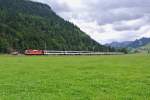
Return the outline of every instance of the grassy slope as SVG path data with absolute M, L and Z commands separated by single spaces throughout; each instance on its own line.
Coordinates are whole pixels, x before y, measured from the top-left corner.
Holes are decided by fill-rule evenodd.
M 137 48 L 137 50 L 138 50 L 142 53 L 148 53 L 150 49 L 150 43 L 148 44 L 147 44 L 144 46 Z
M 0 56 L 0 99 L 3 100 L 111 100 L 115 99 L 122 100 L 146 100 L 150 99 L 150 56 L 146 55 L 128 55 L 126 56 L 70 56 L 66 57 L 61 56 L 49 57 L 28 57 L 20 56 L 22 57 L 4 56 Z
M 150 49 L 150 43 L 146 45 L 141 47 L 142 48 Z

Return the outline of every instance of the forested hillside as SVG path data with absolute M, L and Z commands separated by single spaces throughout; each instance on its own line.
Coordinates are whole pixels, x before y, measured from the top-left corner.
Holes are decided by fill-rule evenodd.
M 51 50 L 85 50 L 106 51 L 113 51 L 113 49 L 109 47 L 103 46 L 99 44 L 93 40 L 83 32 L 76 26 L 66 21 L 55 14 L 49 6 L 44 4 L 33 2 L 26 0 L 0 0 L 0 52 L 5 52 L 18 51 L 22 52 L 26 49 L 46 49 L 44 48 Z

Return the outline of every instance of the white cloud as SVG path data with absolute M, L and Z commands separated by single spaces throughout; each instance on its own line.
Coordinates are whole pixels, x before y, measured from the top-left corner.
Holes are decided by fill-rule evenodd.
M 65 19 L 70 21 L 72 22 L 78 26 L 85 32 L 92 37 L 92 38 L 101 43 L 105 43 L 115 41 L 121 41 L 132 40 L 143 37 L 150 37 L 150 1 L 148 0 L 34 0 L 36 1 L 43 2 L 49 4 L 56 13 Z

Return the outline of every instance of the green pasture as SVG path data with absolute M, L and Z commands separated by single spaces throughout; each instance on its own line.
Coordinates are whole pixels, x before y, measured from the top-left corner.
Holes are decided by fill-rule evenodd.
M 139 54 L 141 55 L 129 55 L 107 56 L 20 56 L 0 55 L 0 100 L 150 100 L 150 55 L 145 55 Z

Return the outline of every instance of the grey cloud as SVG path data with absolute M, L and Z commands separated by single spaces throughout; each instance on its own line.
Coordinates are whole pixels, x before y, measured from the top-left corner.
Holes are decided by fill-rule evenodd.
M 51 1 L 50 4 L 52 7 L 52 9 L 58 13 L 67 12 L 71 12 L 71 9 L 65 2 L 61 3 L 53 1 Z
M 150 5 L 150 1 L 148 0 L 89 0 L 87 3 L 87 0 L 83 0 L 85 4 L 89 5 L 87 6 L 91 5 L 89 6 L 93 9 L 98 9 L 99 8 L 105 10 L 111 9 L 122 8 L 126 8 L 141 7 L 149 7 Z
M 91 13 L 90 12 L 88 16 L 92 18 L 93 20 L 97 21 L 100 25 L 112 23 L 116 22 L 125 21 L 138 19 L 143 17 L 144 16 L 149 14 L 150 12 L 150 7 L 148 8 L 143 9 L 145 8 L 119 8 L 107 10 L 103 11 L 98 9 L 98 10 Z
M 115 29 L 113 30 L 120 31 L 127 31 L 127 30 L 131 31 L 135 30 L 139 30 L 141 28 L 139 26 L 129 27 L 131 26 L 121 25 L 117 25 L 113 27 Z
M 147 14 L 150 13 L 150 1 L 148 0 L 89 0 L 87 3 L 87 0 L 83 0 L 86 5 L 87 5 L 89 14 L 89 18 L 90 17 L 94 18 L 92 19 L 98 21 L 100 25 L 102 24 L 106 24 L 120 21 L 125 20 L 129 20 L 136 19 L 142 17 Z
M 134 20 L 130 20 L 132 21 L 131 23 L 129 19 L 129 22 L 122 22 L 114 23 L 113 26 L 114 30 L 119 31 L 124 31 L 129 30 L 130 31 L 135 30 L 133 31 L 140 30 L 141 27 L 144 26 L 149 25 L 150 23 L 150 16 L 145 16 L 147 17 L 143 17 L 139 19 Z M 130 23 L 132 24 L 127 24 Z

